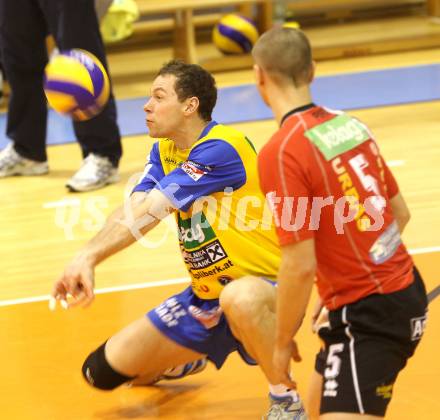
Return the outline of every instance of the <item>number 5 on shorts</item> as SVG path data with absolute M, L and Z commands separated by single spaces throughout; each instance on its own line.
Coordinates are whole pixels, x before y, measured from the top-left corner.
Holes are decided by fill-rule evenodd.
M 326 362 L 327 367 L 324 372 L 325 379 L 323 397 L 335 397 L 337 394 L 338 382 L 334 379 L 339 375 L 341 366 L 341 358 L 337 354 L 342 352 L 344 348 L 344 343 L 339 343 L 330 345 L 328 354 Z

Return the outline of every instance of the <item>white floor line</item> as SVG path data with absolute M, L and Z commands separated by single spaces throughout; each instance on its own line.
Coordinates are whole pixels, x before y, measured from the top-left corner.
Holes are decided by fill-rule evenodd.
M 408 250 L 411 255 L 415 255 L 422 254 L 431 253 L 440 252 L 440 246 L 436 246 L 434 247 L 428 247 L 422 248 L 410 249 Z
M 149 288 L 165 286 L 184 283 L 189 283 L 190 279 L 187 277 L 185 278 L 180 278 L 157 281 L 152 281 L 141 283 L 126 285 L 105 288 L 101 288 L 95 289 L 95 294 L 102 294 L 115 292 Z M 50 295 L 42 295 L 33 297 L 7 300 L 0 301 L 0 307 L 20 304 L 36 302 L 45 301 L 49 300 Z
M 386 162 L 389 167 L 396 167 L 405 165 L 406 161 L 404 160 L 391 160 Z
M 190 281 L 189 277 L 182 278 L 178 278 L 165 280 L 155 281 L 111 287 L 95 289 L 95 294 L 103 294 L 116 292 L 150 288 L 178 284 L 189 283 Z M 7 306 L 29 303 L 45 301 L 49 300 L 50 295 L 42 295 L 40 296 L 6 300 L 0 301 L 0 307 Z M 409 253 L 412 255 L 440 252 L 440 245 L 435 247 L 432 247 L 409 249 Z

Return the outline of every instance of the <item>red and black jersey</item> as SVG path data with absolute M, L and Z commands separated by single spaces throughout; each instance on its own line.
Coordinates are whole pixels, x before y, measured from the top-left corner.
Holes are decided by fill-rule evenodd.
M 261 186 L 273 210 L 281 246 L 314 237 L 317 257 L 317 283 L 320 295 L 328 309 L 335 309 L 374 293 L 390 293 L 408 286 L 413 280 L 413 263 L 402 242 L 396 221 L 393 216 L 389 200 L 398 193 L 398 186 L 368 128 L 360 121 L 342 112 L 334 111 L 312 104 L 291 112 L 285 116 L 279 129 L 261 151 L 259 157 L 259 169 Z

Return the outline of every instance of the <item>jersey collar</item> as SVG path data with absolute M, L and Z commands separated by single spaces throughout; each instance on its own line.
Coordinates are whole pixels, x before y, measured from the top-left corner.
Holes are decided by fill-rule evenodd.
M 219 124 L 216 121 L 212 120 L 206 126 L 201 133 L 198 139 L 199 140 L 207 135 L 212 128 Z
M 280 126 L 282 126 L 286 119 L 293 115 L 293 114 L 305 111 L 316 106 L 313 102 L 311 103 L 310 103 L 294 109 L 290 111 L 286 114 L 283 117 L 281 121 Z

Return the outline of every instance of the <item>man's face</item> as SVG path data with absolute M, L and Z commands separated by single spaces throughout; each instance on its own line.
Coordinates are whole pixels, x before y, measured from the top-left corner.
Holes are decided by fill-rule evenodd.
M 158 76 L 154 81 L 151 90 L 151 97 L 144 106 L 144 110 L 146 113 L 146 122 L 149 129 L 149 135 L 154 138 L 173 138 L 173 134 L 179 131 L 182 126 L 183 120 L 183 114 L 185 106 L 185 102 L 179 102 L 177 94 L 174 88 L 176 79 L 175 75 Z

